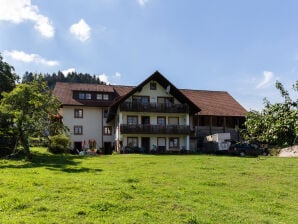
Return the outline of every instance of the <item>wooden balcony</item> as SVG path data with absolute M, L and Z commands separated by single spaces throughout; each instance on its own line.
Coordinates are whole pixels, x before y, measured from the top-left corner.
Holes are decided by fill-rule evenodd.
M 134 103 L 129 102 L 125 102 L 120 105 L 120 109 L 121 111 L 138 112 L 149 112 L 168 113 L 187 113 L 189 112 L 189 108 L 188 105 L 184 104 L 170 104 L 150 103 L 144 103 L 132 102 Z
M 189 135 L 190 133 L 190 126 L 186 125 L 153 125 L 149 124 L 145 125 L 139 124 L 135 125 L 121 124 L 120 126 L 120 130 L 122 134 L 172 134 L 178 134 Z

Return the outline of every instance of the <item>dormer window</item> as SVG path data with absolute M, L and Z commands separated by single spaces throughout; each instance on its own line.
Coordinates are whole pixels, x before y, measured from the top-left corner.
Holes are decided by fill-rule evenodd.
M 91 93 L 86 93 L 85 98 L 88 100 L 92 99 L 91 98 Z
M 103 98 L 103 94 L 99 93 L 96 95 L 96 99 L 98 100 L 102 100 Z
M 98 100 L 109 100 L 109 94 L 105 93 L 97 93 L 96 98 Z
M 85 99 L 85 93 L 81 92 L 79 94 L 79 99 Z
M 109 94 L 103 94 L 103 100 L 109 100 Z
M 81 92 L 79 92 L 79 96 L 78 94 L 79 99 L 84 100 L 84 99 L 91 100 L 91 93 Z

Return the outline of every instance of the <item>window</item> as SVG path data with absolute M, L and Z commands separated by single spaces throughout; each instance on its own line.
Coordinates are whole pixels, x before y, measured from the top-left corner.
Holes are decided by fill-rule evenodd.
M 108 109 L 104 109 L 104 118 L 107 118 L 108 116 Z
M 166 125 L 166 117 L 157 117 L 157 124 L 160 125 Z
M 91 98 L 91 93 L 79 92 L 79 99 L 83 99 L 81 100 L 86 99 L 90 100 Z
M 98 100 L 102 100 L 103 98 L 102 94 L 100 93 L 99 92 L 96 96 L 97 101 Z
M 138 117 L 136 116 L 127 116 L 127 124 L 138 124 Z
M 81 92 L 79 94 L 79 99 L 85 99 L 85 93 Z
M 161 104 L 172 105 L 174 102 L 174 98 L 172 97 L 158 97 L 157 99 L 157 103 Z
M 179 148 L 179 138 L 169 138 L 169 148 Z
M 109 94 L 101 93 L 97 93 L 96 98 L 98 100 L 109 100 Z
M 168 124 L 171 125 L 179 125 L 179 117 L 169 117 L 168 120 Z
M 91 98 L 91 93 L 86 93 L 85 95 L 85 99 L 86 99 L 90 100 Z
M 160 137 L 161 138 L 157 138 L 157 148 L 159 152 L 165 152 L 166 150 L 166 138 Z
M 150 102 L 149 96 L 133 96 L 132 99 L 133 104 L 134 103 L 138 103 L 147 104 Z
M 136 137 L 128 137 L 127 140 L 127 145 L 131 147 L 138 147 L 138 138 Z
M 155 82 L 151 82 L 150 85 L 150 90 L 156 90 L 157 89 L 156 84 Z
M 74 109 L 74 117 L 77 118 L 83 118 L 83 109 Z
M 161 137 L 157 138 L 157 146 L 160 146 L 165 147 L 166 145 L 166 138 L 162 138 Z
M 112 133 L 112 126 L 104 126 L 104 135 L 111 135 Z
M 82 135 L 83 133 L 83 126 L 77 126 L 79 125 L 75 126 L 74 127 L 74 135 Z
M 109 94 L 103 94 L 103 100 L 109 100 Z

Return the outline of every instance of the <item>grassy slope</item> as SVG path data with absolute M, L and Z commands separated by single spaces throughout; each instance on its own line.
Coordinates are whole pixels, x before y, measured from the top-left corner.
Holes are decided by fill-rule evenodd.
M 39 153 L 35 153 L 34 162 L 0 160 L 0 223 L 298 223 L 297 209 L 298 193 L 298 159 L 269 157 L 253 158 L 225 157 L 193 155 L 183 156 L 126 155 L 86 157 L 52 155 L 47 153 L 43 149 L 39 149 Z

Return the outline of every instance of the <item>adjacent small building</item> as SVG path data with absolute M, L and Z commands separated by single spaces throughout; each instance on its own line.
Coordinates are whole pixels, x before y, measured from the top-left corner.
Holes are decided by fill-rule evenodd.
M 216 133 L 230 133 L 232 140 L 239 141 L 239 128 L 243 125 L 247 111 L 227 92 L 179 89 L 157 71 L 137 86 L 105 85 L 73 83 L 56 83 L 53 93 L 61 101 L 61 108 L 60 112 L 63 117 L 63 122 L 70 130 L 70 135 L 72 146 L 80 150 L 88 145 L 89 140 L 95 141 L 98 148 L 102 148 L 107 155 L 114 150 L 126 152 L 132 149 L 137 149 L 142 152 L 169 152 L 185 150 L 197 151 L 202 149 L 205 136 Z

